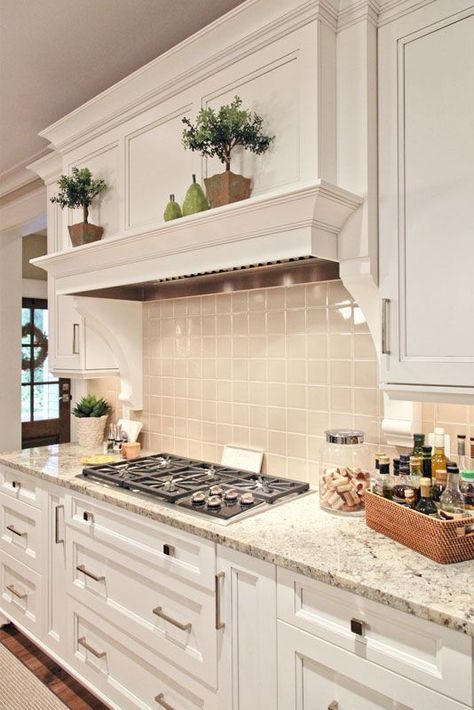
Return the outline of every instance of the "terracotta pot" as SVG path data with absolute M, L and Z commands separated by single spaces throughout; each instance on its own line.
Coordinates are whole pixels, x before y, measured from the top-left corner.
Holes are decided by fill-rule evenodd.
M 107 421 L 108 415 L 105 415 L 101 417 L 75 417 L 77 441 L 78 445 L 85 448 L 95 448 L 103 443 L 105 426 Z
M 97 241 L 101 239 L 104 230 L 103 227 L 84 222 L 77 223 L 68 227 L 69 232 L 72 245 L 75 247 Z
M 245 177 L 230 171 L 226 171 L 204 179 L 208 199 L 210 203 L 211 207 L 217 207 L 245 199 L 251 196 L 251 179 Z

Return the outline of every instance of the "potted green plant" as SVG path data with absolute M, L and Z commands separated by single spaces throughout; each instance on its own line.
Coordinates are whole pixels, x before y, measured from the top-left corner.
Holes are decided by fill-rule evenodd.
M 103 441 L 106 422 L 111 408 L 109 404 L 102 398 L 98 399 L 93 395 L 86 395 L 76 404 L 72 414 L 77 418 L 76 425 L 77 442 L 81 446 L 87 448 L 93 448 L 100 445 Z
M 186 116 L 182 120 L 186 127 L 183 131 L 182 140 L 184 147 L 199 152 L 204 156 L 212 157 L 216 156 L 225 166 L 225 172 L 204 179 L 211 208 L 248 198 L 251 191 L 251 179 L 234 173 L 230 170 L 232 152 L 238 145 L 257 154 L 262 154 L 267 151 L 274 138 L 263 133 L 263 119 L 255 113 L 242 108 L 242 99 L 236 95 L 231 103 L 220 107 L 217 111 L 209 107 L 200 110 L 194 124 Z
M 73 246 L 78 246 L 100 240 L 103 233 L 103 227 L 88 223 L 89 208 L 94 198 L 106 190 L 107 186 L 103 179 L 93 179 L 90 169 L 73 167 L 70 175 L 61 175 L 58 181 L 59 193 L 51 198 L 51 203 L 58 203 L 63 210 L 66 206 L 71 209 L 82 208 L 83 212 L 83 222 L 68 226 L 71 241 Z

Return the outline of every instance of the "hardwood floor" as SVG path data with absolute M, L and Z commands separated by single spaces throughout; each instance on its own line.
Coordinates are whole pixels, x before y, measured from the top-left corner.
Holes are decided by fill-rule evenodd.
M 45 685 L 71 710 L 108 710 L 106 706 L 64 670 L 53 660 L 37 647 L 13 625 L 10 624 L 0 629 L 0 642 L 13 654 Z

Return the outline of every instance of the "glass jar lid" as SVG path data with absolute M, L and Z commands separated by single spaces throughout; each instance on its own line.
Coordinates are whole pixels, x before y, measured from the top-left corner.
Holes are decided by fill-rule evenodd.
M 329 443 L 348 445 L 360 444 L 364 442 L 365 433 L 359 430 L 341 429 L 325 430 L 326 440 Z

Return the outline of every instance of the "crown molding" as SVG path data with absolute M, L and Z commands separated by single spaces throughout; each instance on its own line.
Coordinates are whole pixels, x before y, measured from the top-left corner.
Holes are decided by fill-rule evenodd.
M 50 151 L 48 154 L 33 162 L 28 164 L 27 169 L 41 178 L 46 185 L 57 180 L 62 171 L 62 156 L 58 153 L 54 151 Z
M 51 151 L 49 148 L 38 152 L 19 162 L 4 172 L 0 173 L 0 199 L 5 197 L 14 192 L 24 187 L 36 179 L 28 170 L 28 166 L 31 162 L 41 158 Z

